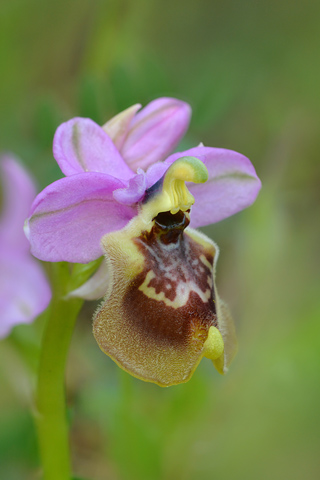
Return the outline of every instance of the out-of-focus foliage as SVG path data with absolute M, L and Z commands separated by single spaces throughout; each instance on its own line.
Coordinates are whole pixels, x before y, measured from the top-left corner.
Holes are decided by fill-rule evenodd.
M 208 361 L 201 364 L 190 383 L 166 389 L 132 379 L 100 352 L 91 333 L 91 316 L 96 305 L 87 304 L 78 323 L 70 354 L 67 381 L 75 474 L 93 480 L 176 479 L 187 480 L 314 479 L 319 477 L 320 326 L 319 263 L 320 140 L 319 129 L 320 98 L 319 29 L 320 4 L 314 0 L 276 2 L 187 0 L 183 2 L 135 0 L 72 0 L 40 1 L 4 0 L 1 5 L 0 28 L 1 85 L 0 94 L 1 149 L 11 150 L 25 160 L 41 188 L 61 175 L 51 153 L 52 136 L 59 123 L 76 115 L 87 116 L 101 123 L 133 103 L 144 103 L 164 94 L 188 100 L 194 110 L 193 120 L 183 148 L 202 142 L 236 150 L 248 156 L 255 165 L 264 187 L 254 207 L 205 230 L 222 248 L 218 268 L 219 291 L 231 306 L 238 328 L 239 352 L 228 375 L 220 378 Z M 44 318 L 40 318 L 33 326 L 19 326 L 0 346 L 0 478 L 10 480 L 39 478 L 38 455 L 30 407 L 40 339 Z

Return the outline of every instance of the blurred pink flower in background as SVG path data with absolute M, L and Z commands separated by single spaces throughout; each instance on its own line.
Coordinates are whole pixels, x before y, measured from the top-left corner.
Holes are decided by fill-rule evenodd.
M 31 204 L 36 194 L 35 187 L 28 173 L 14 157 L 8 154 L 0 157 L 0 165 L 2 194 L 2 210 L 0 216 L 0 338 L 7 336 L 15 325 L 23 323 L 29 323 L 37 317 L 49 304 L 51 297 L 50 287 L 40 264 L 29 252 L 29 243 L 24 234 L 23 229 L 24 221 L 29 212 Z

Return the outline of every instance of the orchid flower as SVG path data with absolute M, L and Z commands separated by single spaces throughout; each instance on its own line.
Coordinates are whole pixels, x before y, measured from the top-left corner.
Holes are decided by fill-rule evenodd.
M 10 155 L 5 155 L 0 158 L 1 181 L 3 189 L 3 206 L 0 221 L 0 338 L 7 336 L 15 325 L 23 323 L 29 323 L 33 320 L 46 308 L 50 301 L 51 293 L 48 282 L 38 261 L 31 256 L 29 252 L 30 246 L 23 232 L 24 220 L 29 211 L 32 202 L 36 194 L 34 185 L 28 174 L 14 157 Z
M 75 118 L 61 125 L 55 134 L 53 146 L 54 157 L 66 176 L 45 188 L 35 199 L 25 229 L 33 255 L 43 260 L 54 262 L 62 261 L 87 263 L 104 255 L 105 260 L 92 279 L 69 295 L 90 299 L 105 297 L 94 318 L 94 334 L 101 349 L 124 369 L 136 377 L 165 386 L 184 382 L 189 379 L 203 356 L 211 358 L 219 372 L 225 372 L 235 352 L 235 338 L 233 325 L 228 309 L 218 296 L 215 285 L 215 267 L 219 249 L 209 238 L 193 229 L 219 221 L 249 206 L 254 202 L 261 185 L 252 164 L 245 156 L 230 150 L 201 146 L 169 155 L 182 138 L 190 122 L 191 109 L 186 103 L 172 98 L 158 98 L 139 111 L 140 105 L 133 106 L 118 115 L 101 127 L 89 119 Z

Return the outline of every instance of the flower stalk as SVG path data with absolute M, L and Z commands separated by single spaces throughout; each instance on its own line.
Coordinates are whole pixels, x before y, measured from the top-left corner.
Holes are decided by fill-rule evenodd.
M 52 264 L 52 277 L 53 297 L 43 337 L 41 349 L 36 396 L 36 418 L 40 455 L 42 460 L 44 480 L 71 480 L 71 469 L 68 428 L 66 409 L 65 386 L 65 370 L 68 352 L 76 320 L 83 302 L 82 299 L 64 299 L 70 288 L 72 281 L 69 271 L 69 265 L 65 263 Z

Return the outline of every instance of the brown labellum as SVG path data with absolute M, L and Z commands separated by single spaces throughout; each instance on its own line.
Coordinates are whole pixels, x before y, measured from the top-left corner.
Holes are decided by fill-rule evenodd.
M 121 231 L 105 236 L 102 243 L 105 250 L 112 281 L 108 292 L 94 319 L 94 334 L 102 350 L 123 368 L 133 375 L 163 386 L 167 386 L 187 381 L 191 376 L 202 357 L 208 353 L 207 342 L 210 327 L 218 333 L 217 300 L 214 289 L 214 264 L 217 251 L 215 245 L 203 235 L 191 229 L 185 230 L 189 222 L 188 212 L 179 212 L 173 215 L 169 212 L 160 213 L 155 217 L 151 228 L 138 232 L 133 223 Z M 216 356 L 208 356 L 223 365 L 223 343 L 221 339 L 222 346 Z

